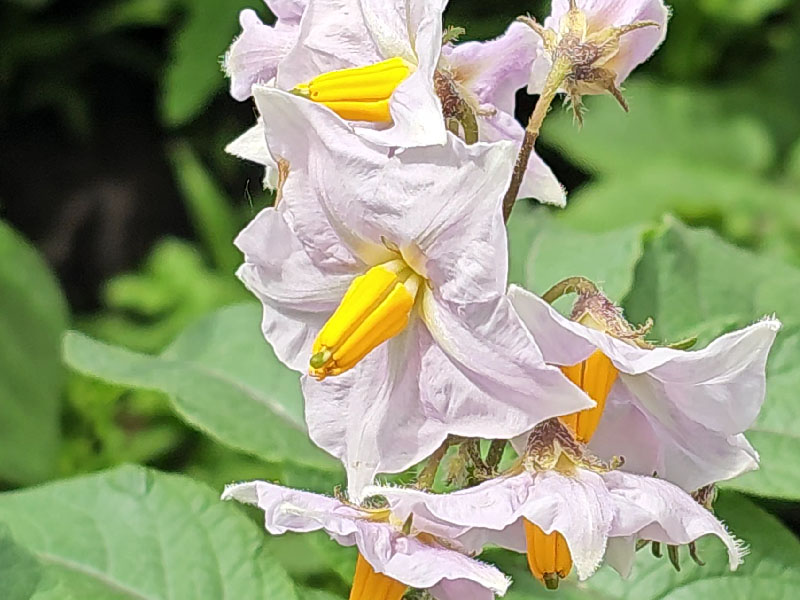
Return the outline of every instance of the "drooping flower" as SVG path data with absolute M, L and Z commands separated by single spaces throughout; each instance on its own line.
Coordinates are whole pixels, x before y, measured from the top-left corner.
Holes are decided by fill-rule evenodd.
M 315 443 L 341 459 L 347 468 L 350 493 L 359 500 L 359 491 L 378 472 L 399 472 L 431 454 L 449 434 L 471 437 L 509 438 L 529 430 L 543 419 L 593 406 L 593 402 L 555 368 L 544 364 L 535 342 L 514 312 L 505 293 L 507 276 L 507 237 L 499 208 L 513 161 L 514 147 L 509 143 L 467 145 L 451 135 L 446 146 L 408 150 L 393 156 L 362 138 L 328 109 L 272 87 L 256 88 L 256 100 L 266 123 L 267 142 L 286 173 L 277 207 L 265 209 L 235 241 L 246 257 L 238 275 L 263 302 L 263 331 L 283 363 L 305 374 L 302 382 L 310 434 Z
M 590 286 L 581 291 L 571 319 L 565 318 L 540 297 L 514 286 L 508 291 L 513 304 L 539 344 L 547 362 L 561 367 L 565 374 L 598 403 L 596 408 L 563 419 L 596 454 L 607 459 L 617 454 L 625 457 L 625 470 L 648 475 L 655 474 L 689 491 L 735 477 L 758 466 L 758 455 L 742 434 L 752 425 L 762 406 L 766 385 L 765 368 L 768 354 L 781 323 L 775 319 L 767 318 L 742 330 L 723 335 L 701 350 L 688 351 L 664 347 L 654 348 L 644 341 L 644 333 L 629 326 L 622 313 L 595 288 Z
M 524 131 L 514 118 L 515 92 L 526 84 L 535 54 L 536 35 L 527 27 L 516 22 L 507 33 L 494 41 L 443 45 L 441 16 L 446 0 L 309 0 L 298 28 L 279 20 L 275 29 L 251 21 L 257 17 L 249 10 L 242 14 L 243 25 L 249 24 L 230 50 L 226 63 L 235 98 L 241 99 L 247 85 L 273 80 L 276 86 L 328 107 L 343 118 L 352 121 L 355 131 L 376 144 L 399 148 L 446 144 L 448 128 L 468 142 L 507 140 L 521 143 Z M 563 207 L 566 195 L 550 169 L 539 157 L 533 156 L 520 194 Z M 260 123 L 229 145 L 228 152 L 269 167 L 267 183 L 275 185 L 274 162 L 263 143 L 263 130 Z M 259 51 L 270 68 L 257 68 Z M 288 32 L 278 37 L 279 30 Z
M 554 69 L 564 68 L 566 77 L 559 88 L 570 97 L 576 117 L 581 120 L 582 95 L 611 93 L 627 111 L 627 104 L 619 88 L 635 67 L 647 60 L 663 42 L 666 36 L 669 11 L 663 0 L 553 0 L 551 13 L 542 26 L 531 19 L 522 19 L 539 34 L 539 50 L 534 61 L 528 89 L 529 93 L 541 93 L 548 85 L 548 77 Z
M 287 488 L 261 481 L 255 481 L 227 486 L 222 499 L 232 499 L 258 507 L 265 512 L 265 527 L 270 534 L 279 535 L 289 531 L 305 533 L 324 529 L 336 542 L 346 546 L 357 546 L 359 555 L 349 600 L 400 600 L 409 587 L 428 590 L 432 597 L 438 600 L 491 600 L 496 594 L 503 595 L 511 582 L 498 569 L 469 557 L 453 548 L 451 540 L 415 530 L 412 520 L 398 520 L 389 509 L 375 509 L 361 508 L 334 498 Z
M 477 552 L 489 543 L 527 554 L 532 575 L 552 589 L 575 568 L 581 581 L 592 575 L 604 558 L 625 577 L 630 573 L 638 538 L 674 546 L 689 544 L 709 533 L 721 539 L 727 548 L 730 568 L 734 571 L 742 561 L 743 547 L 710 512 L 677 486 L 663 480 L 614 470 L 587 453 L 583 445 L 573 439 L 571 430 L 555 419 L 538 426 L 532 435 L 528 449 L 514 473 L 487 481 L 475 487 L 446 494 L 436 494 L 408 488 L 370 486 L 364 492 L 385 497 L 393 514 L 401 520 L 412 516 L 415 523 L 427 529 L 443 528 L 467 551 Z

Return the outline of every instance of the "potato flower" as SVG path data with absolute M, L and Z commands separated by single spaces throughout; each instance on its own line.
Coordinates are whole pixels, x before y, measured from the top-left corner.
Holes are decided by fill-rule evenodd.
M 355 498 L 376 472 L 400 472 L 432 453 L 449 434 L 471 437 L 509 438 L 530 430 L 542 420 L 593 406 L 593 402 L 554 367 L 545 364 L 534 340 L 514 311 L 506 294 L 508 260 L 506 231 L 499 208 L 513 163 L 512 143 L 466 145 L 452 135 L 445 146 L 411 149 L 395 154 L 367 141 L 327 108 L 267 85 L 255 89 L 256 101 L 265 120 L 267 142 L 284 175 L 276 207 L 263 210 L 235 241 L 246 257 L 238 275 L 263 302 L 263 332 L 284 364 L 304 373 L 302 381 L 310 437 L 320 446 L 345 462 L 350 489 Z

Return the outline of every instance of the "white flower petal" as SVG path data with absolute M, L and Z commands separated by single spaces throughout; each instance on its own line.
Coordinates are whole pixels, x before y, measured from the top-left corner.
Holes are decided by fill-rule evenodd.
M 481 104 L 488 104 L 509 115 L 513 115 L 516 103 L 516 92 L 527 83 L 533 60 L 536 54 L 538 37 L 531 28 L 522 23 L 515 22 L 510 25 L 505 33 L 496 39 L 482 42 L 470 41 L 444 47 L 442 52 L 447 65 L 476 97 Z
M 383 146 L 403 148 L 446 144 L 447 134 L 440 101 L 433 88 L 433 78 L 441 49 L 441 12 L 430 15 L 423 20 L 415 34 L 416 70 L 396 88 L 390 100 L 390 111 L 393 123 L 391 127 L 384 129 L 357 127 L 356 131 L 366 139 Z
M 231 95 L 236 99 L 242 101 L 250 97 L 253 84 L 268 82 L 275 77 L 280 63 L 297 42 L 299 31 L 299 21 L 294 19 L 287 21 L 279 19 L 275 26 L 264 25 L 254 10 L 246 9 L 240 13 L 241 34 L 232 44 L 225 56 L 223 63 L 224 70 L 231 79 Z
M 519 193 L 517 198 L 533 198 L 542 203 L 562 207 L 566 206 L 566 192 L 550 168 L 534 150 L 530 158 Z M 492 116 L 484 117 L 480 120 L 481 134 L 481 141 L 494 142 L 505 140 L 511 140 L 515 142 L 518 150 L 524 137 L 524 128 L 512 115 L 499 111 Z
M 594 402 L 574 385 L 557 369 L 544 364 L 535 342 L 524 328 L 505 295 L 492 302 L 456 305 L 434 297 L 434 293 L 426 292 L 422 302 L 424 318 L 433 337 L 463 378 L 457 377 L 447 366 L 443 356 L 432 355 L 430 365 L 424 363 L 427 403 L 444 419 L 451 423 L 451 432 L 461 435 L 491 438 L 510 438 L 529 430 L 545 419 L 592 407 Z
M 316 264 L 334 271 L 383 262 L 395 257 L 382 245 L 379 234 L 373 239 L 366 238 L 340 217 L 339 205 L 358 207 L 361 196 L 369 194 L 379 183 L 375 174 L 387 160 L 383 153 L 359 138 L 346 123 L 327 108 L 272 87 L 255 86 L 254 97 L 264 120 L 267 143 L 271 155 L 277 160 L 283 159 L 289 164 L 289 176 L 285 184 L 279 209 L 286 213 L 287 220 Z
M 295 45 L 278 67 L 277 83 L 280 88 L 290 90 L 299 84 L 304 83 L 323 73 L 334 70 L 362 66 L 378 62 L 388 57 L 382 56 L 364 21 L 360 0 L 313 0 L 306 9 L 301 22 L 299 36 L 300 43 Z
M 410 325 L 404 332 L 375 349 L 350 371 L 320 382 L 308 377 L 303 378 L 303 389 L 306 400 L 306 419 L 312 441 L 344 462 L 348 477 L 348 491 L 353 499 L 361 499 L 364 486 L 371 484 L 375 473 L 403 471 L 432 453 L 443 441 L 448 434 L 446 424 L 427 419 L 420 399 L 419 362 L 425 346 L 430 344 L 429 336 L 419 322 Z
M 238 236 L 235 243 L 245 253 L 245 263 L 236 274 L 262 302 L 264 310 L 262 326 L 265 337 L 272 344 L 278 358 L 289 367 L 302 372 L 307 371 L 311 345 L 320 328 L 336 308 L 354 276 L 346 273 L 335 275 L 324 272 L 314 265 L 298 240 L 278 211 L 267 207 Z
M 742 543 L 732 536 L 721 522 L 693 499 L 690 495 L 671 483 L 658 479 L 633 475 L 617 471 L 613 471 L 603 475 L 616 507 L 616 512 L 611 531 L 611 536 L 627 536 L 636 535 L 642 539 L 652 540 L 671 545 L 684 545 L 694 541 L 707 534 L 714 534 L 722 540 L 728 550 L 730 567 L 733 571 L 741 564 L 744 553 Z
M 618 383 L 612 391 L 606 410 L 590 447 L 601 456 L 621 455 L 626 458 L 625 470 L 646 475 L 655 473 L 688 491 L 692 491 L 710 483 L 727 480 L 758 467 L 758 455 L 742 434 L 730 435 L 710 430 L 686 417 L 671 404 L 659 403 L 655 409 L 647 410 L 623 383 Z M 626 438 L 612 439 L 615 433 L 625 432 Z
M 557 531 L 563 535 L 569 548 L 579 579 L 583 580 L 592 575 L 603 559 L 614 513 L 611 498 L 601 477 L 590 471 L 579 469 L 574 476 L 566 476 L 556 472 L 545 472 L 537 474 L 531 499 L 525 506 L 523 516 L 540 527 L 546 533 Z

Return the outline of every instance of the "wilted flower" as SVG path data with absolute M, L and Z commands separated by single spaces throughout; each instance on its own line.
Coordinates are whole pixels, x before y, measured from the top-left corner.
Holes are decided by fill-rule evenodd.
M 597 408 L 562 419 L 600 457 L 624 456 L 626 470 L 648 475 L 653 473 L 690 491 L 715 482 L 732 478 L 757 467 L 758 455 L 743 435 L 757 417 L 765 397 L 767 356 L 781 323 L 775 319 L 767 318 L 744 329 L 724 335 L 699 351 L 688 351 L 665 347 L 654 348 L 644 341 L 645 330 L 631 328 L 619 310 L 588 282 L 584 282 L 570 320 L 564 317 L 541 298 L 513 285 L 509 292 L 512 302 L 540 346 L 547 362 L 561 367 L 565 374 L 597 402 Z
M 432 597 L 438 600 L 491 600 L 497 594 L 503 595 L 511 582 L 495 567 L 480 562 L 453 549 L 449 540 L 415 530 L 412 519 L 399 520 L 388 508 L 362 508 L 334 498 L 287 488 L 261 481 L 255 481 L 228 486 L 223 495 L 224 500 L 233 499 L 256 506 L 264 511 L 266 529 L 272 534 L 279 535 L 287 531 L 304 532 L 323 530 L 339 543 L 346 546 L 357 546 L 359 555 L 349 600 L 400 600 L 409 587 L 428 590 Z
M 542 93 L 548 86 L 551 73 L 557 74 L 560 90 L 569 95 L 577 119 L 581 119 L 582 95 L 610 92 L 627 111 L 627 104 L 620 90 L 621 84 L 637 66 L 647 60 L 664 40 L 669 12 L 662 0 L 553 0 L 551 13 L 542 26 L 529 18 L 522 18 L 541 38 L 539 51 L 534 62 L 528 89 L 530 93 Z
M 264 305 L 263 330 L 280 360 L 302 373 L 308 426 L 313 441 L 346 463 L 350 492 L 356 497 L 377 471 L 400 472 L 433 452 L 449 433 L 469 437 L 509 438 L 529 430 L 543 419 L 593 406 L 589 398 L 554 368 L 545 365 L 532 337 L 514 312 L 506 295 L 507 237 L 499 209 L 515 151 L 510 143 L 466 145 L 451 135 L 446 146 L 407 150 L 394 156 L 364 140 L 328 109 L 272 87 L 256 88 L 256 100 L 265 119 L 268 143 L 286 173 L 277 207 L 266 209 L 240 234 L 236 243 L 246 256 L 239 275 Z
M 438 526 L 446 529 L 457 543 L 469 551 L 478 552 L 487 543 L 526 553 L 531 572 L 549 588 L 557 588 L 560 580 L 568 575 L 574 566 L 581 581 L 592 575 L 604 558 L 625 577 L 630 573 L 638 538 L 675 546 L 689 544 L 707 534 L 717 535 L 728 549 L 730 569 L 736 569 L 742 560 L 743 547 L 711 513 L 680 488 L 666 481 L 612 470 L 585 451 L 584 446 L 573 439 L 571 431 L 555 419 L 536 427 L 518 467 L 511 474 L 487 481 L 475 487 L 447 494 L 436 494 L 405 488 L 369 486 L 365 493 L 385 496 L 393 513 L 402 520 L 412 514 L 414 521 L 431 530 Z
M 242 13 L 243 32 L 229 51 L 225 66 L 232 80 L 232 94 L 238 99 L 249 96 L 253 83 L 266 83 L 274 77 L 276 86 L 328 107 L 343 118 L 352 121 L 356 131 L 374 143 L 399 148 L 445 144 L 447 128 L 468 142 L 508 140 L 521 143 L 524 130 L 514 118 L 515 92 L 527 83 L 536 50 L 536 36 L 528 27 L 516 22 L 497 40 L 452 45 L 451 38 L 458 37 L 452 31 L 442 36 L 443 0 L 309 0 L 302 21 L 294 21 L 294 15 L 302 12 L 300 3 L 292 3 L 293 10 L 273 28 L 262 24 L 251 10 Z M 563 207 L 566 195 L 550 169 L 538 156 L 532 158 L 520 194 Z M 268 184 L 275 186 L 275 165 L 264 144 L 261 123 L 228 146 L 229 153 L 268 166 Z M 260 53 L 266 66 L 257 67 Z

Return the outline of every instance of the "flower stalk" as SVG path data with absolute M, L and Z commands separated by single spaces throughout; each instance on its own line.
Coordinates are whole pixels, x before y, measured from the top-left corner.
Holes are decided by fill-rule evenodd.
M 510 183 L 503 200 L 503 220 L 507 223 L 521 187 L 523 180 L 526 171 L 543 123 L 558 92 L 570 71 L 571 67 L 570 60 L 566 57 L 560 57 L 554 63 L 548 75 L 544 89 L 537 102 L 526 127 L 524 138 L 517 158 Z

